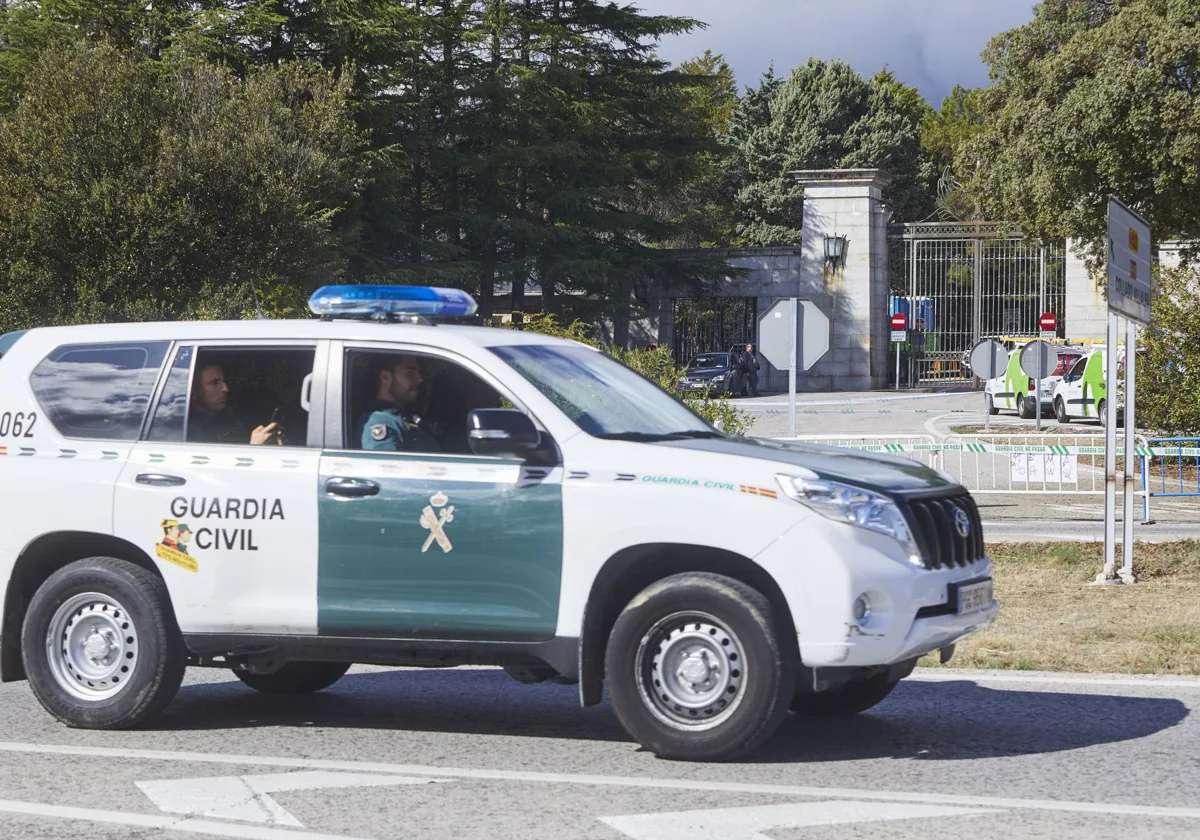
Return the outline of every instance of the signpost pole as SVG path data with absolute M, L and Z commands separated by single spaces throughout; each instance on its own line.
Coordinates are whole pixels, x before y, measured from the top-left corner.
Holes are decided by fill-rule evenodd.
M 1126 319 L 1125 391 L 1125 410 L 1124 414 L 1125 436 L 1123 519 L 1123 555 L 1120 576 L 1123 582 L 1128 584 L 1135 582 L 1132 568 L 1134 516 L 1133 511 L 1135 448 L 1135 372 L 1137 325 L 1132 319 Z
M 898 392 L 900 388 L 900 344 L 896 342 L 896 381 L 895 388 Z
M 793 439 L 796 435 L 796 401 L 798 350 L 797 346 L 798 338 L 798 298 L 790 297 L 791 343 L 789 374 L 789 437 Z
M 1116 415 L 1117 379 L 1116 373 L 1117 315 L 1111 310 L 1108 314 L 1106 358 L 1105 363 L 1106 403 L 1104 412 L 1105 434 L 1105 508 L 1104 580 L 1112 580 L 1115 574 L 1115 505 Z
M 1039 353 L 1037 366 L 1038 376 L 1035 382 L 1036 404 L 1036 431 L 1040 433 L 1042 426 L 1042 408 L 1041 385 L 1043 377 L 1042 354 Z

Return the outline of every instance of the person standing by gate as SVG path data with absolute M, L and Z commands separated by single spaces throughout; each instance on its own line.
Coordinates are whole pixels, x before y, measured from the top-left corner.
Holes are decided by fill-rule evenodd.
M 738 354 L 738 360 L 745 378 L 742 392 L 743 396 L 760 397 L 758 390 L 760 364 L 755 353 L 754 345 L 748 343 L 743 353 Z

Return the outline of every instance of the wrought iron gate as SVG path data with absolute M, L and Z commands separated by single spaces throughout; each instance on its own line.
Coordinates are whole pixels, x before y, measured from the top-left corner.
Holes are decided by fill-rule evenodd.
M 910 381 L 962 381 L 968 377 L 964 362 L 971 347 L 982 338 L 995 338 L 1009 345 L 1038 336 L 1038 316 L 1045 311 L 1058 315 L 1058 337 L 1066 336 L 1065 258 L 1062 244 L 1043 246 L 1018 234 L 1004 232 L 996 223 L 906 223 L 889 227 L 890 313 L 904 312 L 909 318 L 910 341 L 902 349 Z
M 733 346 L 756 342 L 756 297 L 709 297 L 705 298 L 676 298 L 672 300 L 674 323 L 674 355 L 677 362 L 685 364 L 698 353 L 727 351 Z

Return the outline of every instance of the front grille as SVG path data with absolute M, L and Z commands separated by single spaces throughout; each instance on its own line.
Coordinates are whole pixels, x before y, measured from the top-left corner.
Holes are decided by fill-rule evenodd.
M 904 505 L 906 517 L 912 530 L 926 568 L 937 569 L 965 567 L 984 557 L 984 547 L 982 525 L 977 506 L 968 493 L 951 497 L 911 500 Z M 964 538 L 959 534 L 956 524 L 956 515 L 959 510 L 965 511 L 970 523 L 969 534 Z

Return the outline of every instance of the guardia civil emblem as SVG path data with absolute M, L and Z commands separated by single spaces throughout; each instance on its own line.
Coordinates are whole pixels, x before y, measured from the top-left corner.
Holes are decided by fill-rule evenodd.
M 421 514 L 419 523 L 430 532 L 421 549 L 422 553 L 427 552 L 435 540 L 445 554 L 453 550 L 453 546 L 445 531 L 445 526 L 453 521 L 454 506 L 448 505 L 449 499 L 442 491 L 430 497 L 430 504 L 425 506 Z
M 385 440 L 387 433 L 387 427 L 383 424 L 375 424 L 370 427 L 370 432 L 373 440 L 380 441 Z

